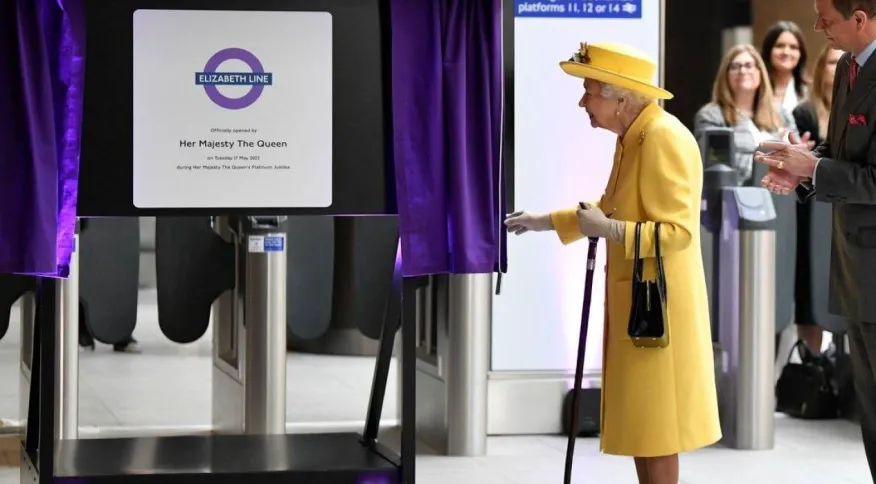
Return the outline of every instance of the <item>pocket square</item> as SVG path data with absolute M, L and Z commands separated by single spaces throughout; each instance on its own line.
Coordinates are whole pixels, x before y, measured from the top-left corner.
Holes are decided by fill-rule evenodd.
M 867 123 L 866 117 L 862 114 L 850 114 L 848 117 L 848 124 L 853 125 L 866 125 Z

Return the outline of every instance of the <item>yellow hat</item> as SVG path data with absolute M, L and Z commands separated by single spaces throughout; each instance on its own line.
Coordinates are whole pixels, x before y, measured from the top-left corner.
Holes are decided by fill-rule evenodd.
M 593 44 L 581 43 L 580 50 L 568 61 L 560 62 L 560 67 L 569 75 L 583 79 L 588 78 L 627 89 L 657 99 L 673 99 L 673 94 L 655 85 L 652 80 L 657 69 L 656 64 L 645 54 L 631 47 L 622 44 L 612 43 L 597 43 Z

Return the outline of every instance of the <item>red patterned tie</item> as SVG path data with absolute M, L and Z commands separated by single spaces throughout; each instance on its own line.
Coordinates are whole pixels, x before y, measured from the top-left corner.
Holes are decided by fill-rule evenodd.
M 849 88 L 852 89 L 855 83 L 858 71 L 859 66 L 854 57 L 850 58 L 849 71 Z

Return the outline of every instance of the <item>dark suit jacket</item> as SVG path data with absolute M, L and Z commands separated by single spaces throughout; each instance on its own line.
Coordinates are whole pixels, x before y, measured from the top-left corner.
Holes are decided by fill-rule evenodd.
M 796 193 L 802 202 L 814 197 L 818 201 L 833 204 L 833 214 L 829 294 L 829 309 L 831 313 L 857 321 L 876 322 L 876 138 L 876 56 L 871 57 L 859 71 L 854 88 L 849 90 L 848 70 L 851 57 L 847 52 L 837 65 L 830 122 L 824 140 L 813 152 L 820 159 L 812 184 L 800 184 Z M 864 115 L 866 123 L 862 125 L 849 124 L 849 116 Z

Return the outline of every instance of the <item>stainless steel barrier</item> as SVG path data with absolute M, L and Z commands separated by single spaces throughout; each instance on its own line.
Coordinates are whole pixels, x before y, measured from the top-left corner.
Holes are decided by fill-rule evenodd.
M 721 288 L 718 295 L 719 341 L 721 352 L 721 367 L 719 393 L 723 442 L 731 448 L 750 450 L 768 450 L 774 447 L 775 421 L 774 417 L 775 403 L 774 353 L 775 349 L 775 301 L 776 245 L 775 230 L 776 216 L 770 193 L 763 188 L 749 187 L 736 187 L 723 190 L 723 214 L 718 266 L 721 276 Z
M 222 237 L 235 243 L 237 269 L 235 289 L 220 296 L 213 306 L 214 337 L 212 398 L 214 431 L 221 433 L 282 434 L 286 433 L 286 287 L 287 275 L 285 217 L 248 217 L 237 220 L 218 216 L 214 221 L 214 230 Z
M 490 331 L 492 316 L 492 274 L 462 274 L 452 275 L 432 276 L 429 285 L 419 290 L 417 300 L 418 335 L 417 364 L 417 436 L 435 450 L 453 456 L 483 456 L 486 452 L 487 420 L 487 376 L 490 366 Z
M 79 349 L 78 345 L 79 319 L 79 254 L 78 249 L 79 237 L 77 233 L 74 237 L 74 248 L 71 255 L 69 276 L 57 285 L 55 295 L 58 310 L 56 314 L 55 329 L 55 399 L 54 406 L 56 439 L 61 440 L 78 439 L 79 379 Z M 27 418 L 33 349 L 33 335 L 36 312 L 36 299 L 33 293 L 27 292 L 20 301 L 21 326 L 20 381 L 19 406 L 22 423 Z

